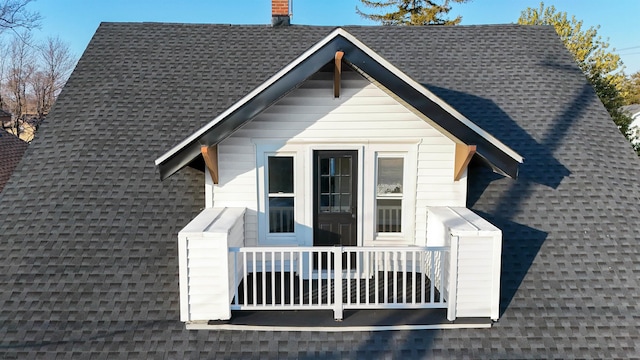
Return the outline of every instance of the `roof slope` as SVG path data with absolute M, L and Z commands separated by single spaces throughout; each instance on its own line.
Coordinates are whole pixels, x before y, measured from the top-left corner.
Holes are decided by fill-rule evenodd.
M 159 158 L 155 162 L 163 179 L 180 170 L 200 155 L 201 146 L 210 146 L 218 143 L 253 119 L 259 113 L 269 107 L 318 71 L 329 62 L 333 63 L 337 52 L 343 52 L 342 60 L 370 79 L 397 96 L 407 106 L 423 115 L 423 119 L 461 142 L 477 146 L 476 154 L 487 161 L 494 170 L 516 179 L 519 164 L 523 161 L 522 157 L 461 115 L 419 83 L 409 77 L 370 49 L 342 28 L 337 28 L 328 35 L 290 63 L 203 127 Z
M 0 193 L 3 189 L 8 180 L 22 158 L 28 146 L 28 143 L 9 133 L 2 129 L 0 129 Z M 0 116 L 2 116 L 2 111 L 0 108 Z
M 480 167 L 471 169 L 469 206 L 504 230 L 501 320 L 492 329 L 369 333 L 319 333 L 187 331 L 179 321 L 177 233 L 203 206 L 203 175 L 188 167 L 161 183 L 153 160 L 215 117 L 333 30 L 328 27 L 289 27 L 158 24 L 101 24 L 31 149 L 0 197 L 0 306 L 0 351 L 6 357 L 60 355 L 69 357 L 198 358 L 354 357 L 535 358 L 626 358 L 640 355 L 638 327 L 640 308 L 640 246 L 637 233 L 640 220 L 640 162 L 616 127 L 551 27 L 493 26 L 451 27 L 344 27 L 347 31 L 526 159 L 517 181 L 496 176 Z
M 634 115 L 635 114 L 640 113 L 640 104 L 630 104 L 632 105 L 627 105 L 623 106 L 620 108 L 622 111 L 630 116 Z

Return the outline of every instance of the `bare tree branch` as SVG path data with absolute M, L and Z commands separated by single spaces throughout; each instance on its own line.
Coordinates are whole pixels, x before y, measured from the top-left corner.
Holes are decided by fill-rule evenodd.
M 13 133 L 19 137 L 23 129 L 23 124 L 26 120 L 28 111 L 28 97 L 27 86 L 30 82 L 30 80 L 35 71 L 35 64 L 32 46 L 30 45 L 31 37 L 30 33 L 26 33 L 21 36 L 14 39 L 9 45 L 9 57 L 7 67 L 7 80 L 5 85 L 9 96 L 10 110 L 14 116 Z
M 49 37 L 42 46 L 38 46 L 41 66 L 39 71 L 33 76 L 31 85 L 36 99 L 36 111 L 38 115 L 38 119 L 43 119 L 49 112 L 59 93 L 66 82 L 75 64 L 75 59 L 72 55 L 67 44 L 57 37 Z
M 41 18 L 40 13 L 28 11 L 26 7 L 33 0 L 0 0 L 0 34 L 4 31 L 9 29 L 13 30 L 24 29 L 29 30 L 39 27 Z

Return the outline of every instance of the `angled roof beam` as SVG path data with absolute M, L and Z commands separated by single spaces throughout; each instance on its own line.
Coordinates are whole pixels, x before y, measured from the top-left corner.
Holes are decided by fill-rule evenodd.
M 454 180 L 454 181 L 458 181 L 462 176 L 465 170 L 469 164 L 471 160 L 476 151 L 476 146 L 456 143 L 455 150 Z
M 340 97 L 341 75 L 342 70 L 341 72 L 342 59 L 344 55 L 344 51 L 338 51 L 335 53 L 334 64 L 334 98 L 338 98 Z
M 406 86 L 416 82 L 402 73 L 398 72 L 391 66 L 378 61 L 369 54 L 358 47 L 353 46 L 350 48 L 344 45 L 345 51 L 344 60 L 358 71 L 372 78 L 412 107 L 427 117 L 434 126 L 447 132 L 460 142 L 468 144 L 475 144 L 477 148 L 476 153 L 491 164 L 494 171 L 513 178 L 517 178 L 519 164 L 522 163 L 522 157 L 472 123 L 426 90 L 422 85 Z
M 335 60 L 337 52 L 344 52 L 343 61 L 377 82 L 414 109 L 423 114 L 425 119 L 452 136 L 460 143 L 477 145 L 476 155 L 488 162 L 495 171 L 513 178 L 517 177 L 519 164 L 524 160 L 521 156 L 469 120 L 417 82 L 405 74 L 343 29 L 338 28 L 234 104 L 210 122 L 156 160 L 161 179 L 167 178 L 201 154 L 200 146 L 217 144 L 289 92 L 328 63 Z
M 201 148 L 201 153 L 204 159 L 206 166 L 209 171 L 211 177 L 214 184 L 219 184 L 218 154 L 217 145 L 213 145 L 209 146 L 203 145 Z
M 344 40 L 336 39 L 341 32 L 336 30 L 332 36 L 325 38 L 246 95 L 210 122 L 157 159 L 155 163 L 158 168 L 161 180 L 165 179 L 175 173 L 201 154 L 200 146 L 217 144 L 240 127 L 249 121 L 280 98 L 296 88 L 299 84 L 318 71 L 335 57 L 335 52 L 340 51 Z

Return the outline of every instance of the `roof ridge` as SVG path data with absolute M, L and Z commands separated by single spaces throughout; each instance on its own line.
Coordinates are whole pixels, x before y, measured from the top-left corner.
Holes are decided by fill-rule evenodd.
M 99 24 L 112 25 L 154 25 L 173 26 L 200 26 L 223 27 L 248 27 L 281 29 L 292 28 L 324 28 L 328 29 L 343 28 L 360 28 L 383 29 L 392 29 L 398 31 L 414 31 L 420 29 L 437 29 L 435 28 L 449 29 L 494 28 L 499 27 L 522 28 L 528 27 L 535 28 L 544 28 L 553 27 L 550 25 L 529 25 L 513 23 L 470 24 L 465 24 L 453 26 L 447 26 L 438 24 L 418 26 L 400 26 L 392 27 L 385 25 L 351 24 L 329 25 L 299 24 L 292 24 L 288 26 L 273 27 L 271 24 L 247 24 L 225 23 L 184 22 L 160 21 L 103 21 Z

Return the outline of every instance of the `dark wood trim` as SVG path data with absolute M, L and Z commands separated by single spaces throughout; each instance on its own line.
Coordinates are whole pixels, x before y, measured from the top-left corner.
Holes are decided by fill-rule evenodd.
M 334 64 L 334 98 L 339 98 L 340 96 L 341 81 L 342 65 L 342 59 L 344 55 L 344 51 L 338 51 L 335 53 Z
M 218 154 L 217 145 L 208 146 L 204 145 L 201 148 L 201 153 L 204 159 L 206 166 L 209 171 L 211 177 L 214 184 L 219 184 Z
M 454 181 L 458 181 L 461 177 L 471 160 L 476 151 L 476 145 L 470 145 L 460 144 L 456 143 L 455 148 L 455 154 L 454 177 Z
M 454 137 L 464 143 L 474 143 L 477 147 L 477 154 L 491 165 L 494 170 L 513 178 L 517 177 L 520 162 L 501 150 L 489 140 L 483 137 L 432 100 L 408 84 L 389 69 L 375 60 L 367 53 L 342 36 L 337 36 L 302 61 L 293 69 L 271 84 L 259 94 L 243 103 L 239 108 L 214 125 L 206 132 L 191 141 L 170 157 L 158 164 L 160 178 L 165 179 L 189 163 L 200 154 L 200 144 L 216 144 L 231 134 L 237 129 L 254 118 L 258 114 L 294 89 L 301 83 L 328 63 L 335 60 L 336 52 L 344 52 L 343 61 L 368 75 L 415 109 L 427 116 L 439 126 Z

